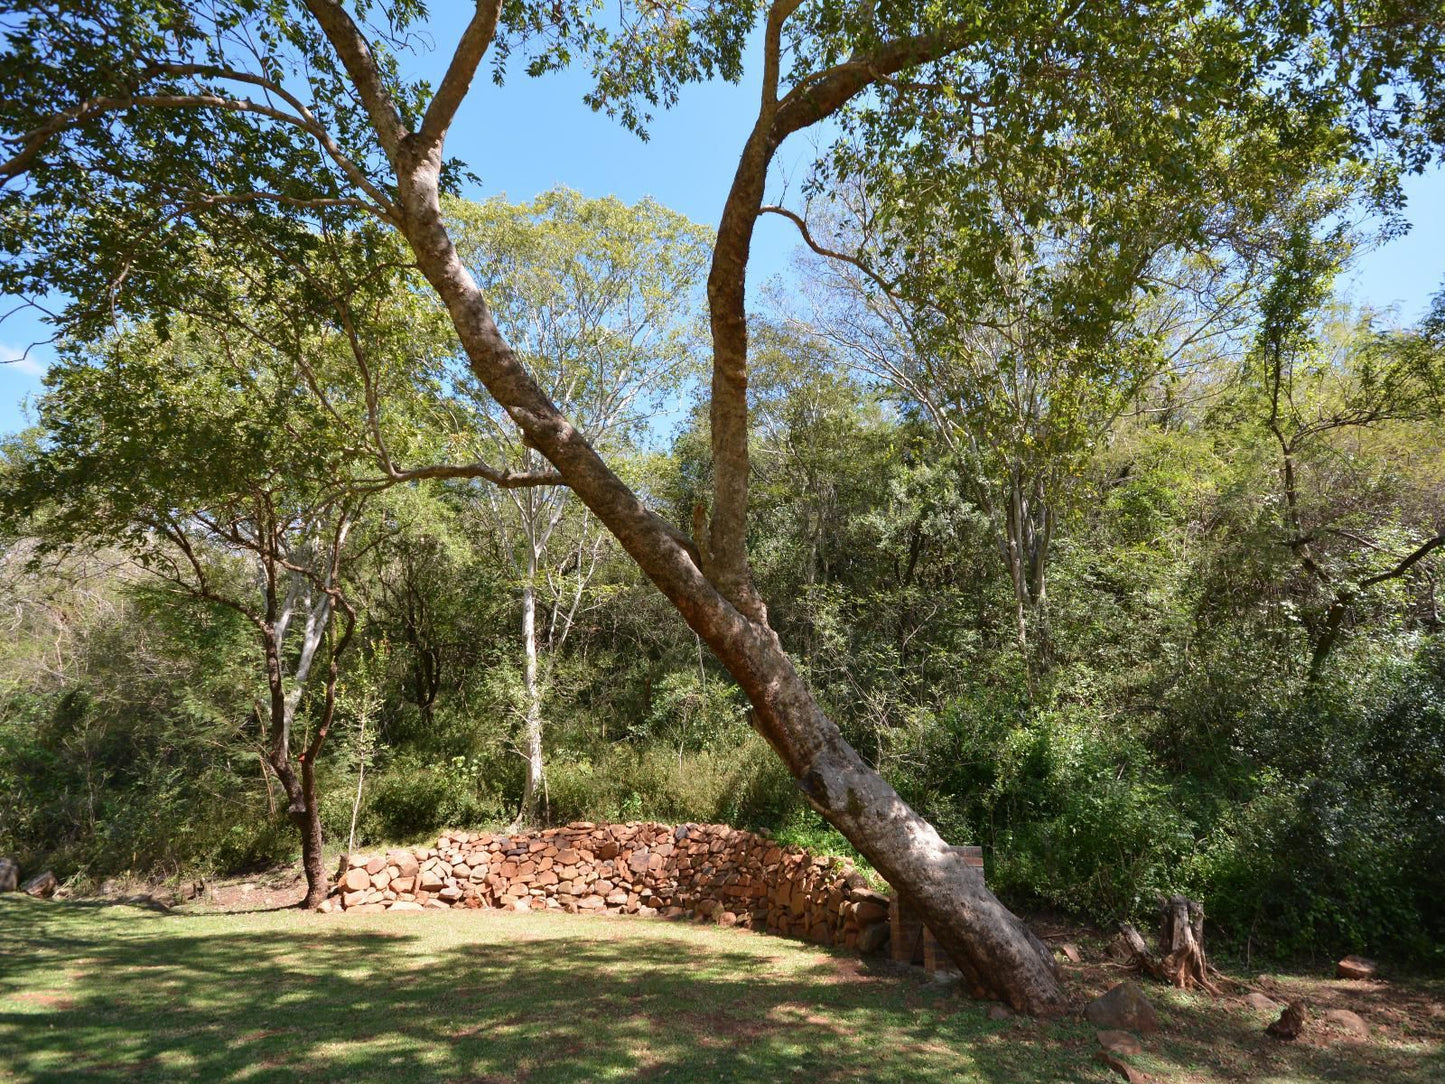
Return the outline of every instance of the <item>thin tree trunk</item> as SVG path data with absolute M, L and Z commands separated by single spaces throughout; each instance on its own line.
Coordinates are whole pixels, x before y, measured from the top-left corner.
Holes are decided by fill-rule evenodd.
M 355 846 L 355 832 L 363 790 L 366 749 L 365 742 L 365 728 L 367 711 L 363 710 L 361 714 L 360 731 L 358 742 L 358 779 L 357 786 L 350 823 L 348 843 L 348 853 L 354 852 Z
M 310 758 L 302 760 L 301 783 L 301 808 L 288 811 L 300 831 L 302 843 L 302 861 L 307 883 L 307 893 L 301 904 L 304 909 L 313 910 L 323 903 L 328 893 L 329 883 L 323 860 L 323 836 L 319 812 L 319 802 L 315 777 L 315 768 Z
M 315 909 L 326 899 L 329 883 L 322 857 L 322 835 L 313 766 L 303 758 L 299 777 L 288 753 L 278 756 L 273 752 L 267 759 L 288 797 L 287 816 L 299 831 L 302 845 L 302 865 L 307 884 L 306 895 L 299 905 L 304 909 Z
M 523 794 L 518 816 L 518 824 L 535 823 L 544 775 L 541 702 L 538 674 L 538 655 L 536 625 L 536 603 L 533 576 L 530 572 L 522 591 L 522 630 L 524 645 L 524 677 L 525 699 L 524 748 L 526 768 Z

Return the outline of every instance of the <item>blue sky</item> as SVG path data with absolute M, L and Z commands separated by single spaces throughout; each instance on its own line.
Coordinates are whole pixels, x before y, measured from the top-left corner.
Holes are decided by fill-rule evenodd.
M 581 73 L 565 73 L 535 80 L 516 74 L 505 87 L 496 87 L 482 73 L 459 114 L 448 142 L 448 153 L 464 159 L 483 184 L 466 194 L 476 197 L 502 193 L 521 201 L 562 183 L 591 196 L 614 195 L 629 203 L 648 195 L 701 223 L 715 225 L 757 102 L 757 88 L 750 80 L 739 86 L 716 83 L 686 88 L 679 106 L 656 117 L 646 144 L 605 116 L 592 113 L 580 100 L 587 84 Z M 1445 276 L 1445 172 L 1437 170 L 1406 185 L 1411 233 L 1362 258 L 1340 284 L 1352 301 L 1380 308 L 1397 307 L 1403 321 L 1417 319 Z M 24 314 L 0 323 L 0 381 L 0 433 L 23 426 L 22 400 L 38 391 L 49 349 L 36 347 L 24 361 L 13 361 L 29 344 L 50 334 L 35 320 Z M 754 288 L 773 276 L 786 275 L 797 240 L 795 228 L 776 216 L 763 216 L 755 243 L 751 282 Z M 802 136 L 785 147 L 769 198 L 796 192 L 812 148 Z M 417 69 L 436 80 L 442 55 L 459 32 L 462 5 L 437 5 L 451 12 L 437 21 L 439 52 L 417 58 Z

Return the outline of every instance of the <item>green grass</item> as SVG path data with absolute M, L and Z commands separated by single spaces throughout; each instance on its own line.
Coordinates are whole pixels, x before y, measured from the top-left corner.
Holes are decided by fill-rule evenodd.
M 985 1021 L 983 1006 L 963 1000 L 927 978 L 861 971 L 857 962 L 791 941 L 739 931 L 633 919 L 456 911 L 406 915 L 318 916 L 288 911 L 240 915 L 160 915 L 126 907 L 6 899 L 0 900 L 0 1080 L 427 1081 L 745 1080 L 750 1081 L 1102 1081 L 1109 1078 L 1090 1061 L 1092 1034 L 1079 1026 Z
M 734 930 L 638 919 L 472 911 L 321 916 L 288 909 L 248 913 L 160 914 L 120 905 L 36 901 L 10 894 L 0 898 L 0 1082 L 93 1080 L 574 1082 L 617 1080 L 730 1081 L 948 1081 L 969 1084 L 1118 1081 L 1094 1060 L 1094 1029 L 1075 1022 L 987 1021 L 986 1010 L 918 972 L 900 972 L 789 940 Z M 1375 1029 L 1368 1043 L 1348 1043 L 1324 1031 L 1286 1045 L 1263 1036 L 1264 1018 L 1229 998 L 1217 1000 L 1149 985 L 1164 1027 L 1133 1064 L 1170 1084 L 1309 1084 L 1355 1081 L 1430 1084 L 1445 1078 L 1441 1026 L 1445 988 L 1439 983 L 1338 984 L 1319 977 L 1260 976 L 1276 995 L 1359 1009 Z M 1120 978 L 1103 964 L 1070 969 L 1070 989 L 1081 1002 Z

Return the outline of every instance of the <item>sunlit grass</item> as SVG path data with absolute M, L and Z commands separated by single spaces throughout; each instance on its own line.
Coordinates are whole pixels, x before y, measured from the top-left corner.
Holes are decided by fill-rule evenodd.
M 403 1081 L 952 1081 L 966 1084 L 1119 1080 L 1095 1061 L 1095 1031 L 1077 1022 L 987 1021 L 985 1009 L 917 972 L 900 972 L 789 940 L 730 929 L 637 919 L 455 910 L 416 914 L 321 916 L 286 910 L 239 914 L 166 915 L 123 906 L 35 901 L 0 897 L 0 1080 Z M 1364 1080 L 1417 1084 L 1443 1079 L 1440 1042 L 1406 1033 L 1364 1044 L 1280 1044 L 1263 1036 L 1261 1021 L 1231 1002 L 1173 992 L 1151 986 L 1165 1028 L 1133 1062 L 1160 1079 L 1201 1084 L 1268 1079 L 1301 1083 Z M 1431 1019 L 1434 984 L 1410 990 L 1412 1020 Z M 1116 980 L 1097 970 L 1070 980 L 1094 986 Z M 1373 1019 L 1383 1019 L 1391 1001 L 1359 1006 Z
M 798 943 L 739 931 L 633 919 L 456 911 L 418 915 L 316 916 L 287 911 L 242 915 L 168 916 L 127 908 L 8 899 L 0 903 L 0 1080 L 124 1079 L 421 1081 L 782 1080 L 1014 1081 L 1107 1079 L 1087 1061 L 1084 1029 L 1058 1025 L 1043 1030 L 985 1021 L 982 1009 L 926 978 L 860 969 L 858 962 Z M 1080 1040 L 1077 1050 L 1056 1043 L 1060 1032 Z

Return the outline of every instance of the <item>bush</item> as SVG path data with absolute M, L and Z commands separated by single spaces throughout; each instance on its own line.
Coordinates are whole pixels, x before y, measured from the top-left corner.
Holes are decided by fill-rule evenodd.
M 459 756 L 442 765 L 431 764 L 404 753 L 367 777 L 357 828 L 358 845 L 415 839 L 448 827 L 472 827 L 499 823 L 505 816 L 501 798 L 489 787 L 484 762 Z M 327 789 L 323 802 L 323 814 L 329 837 L 341 841 L 347 838 L 354 794 L 354 779 L 351 790 L 339 786 Z

